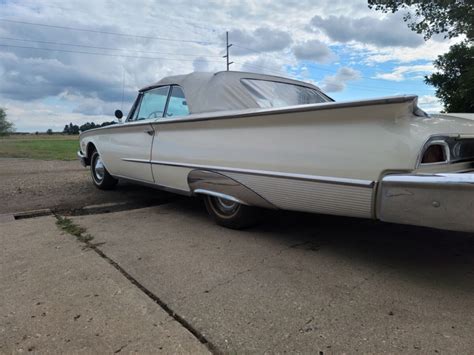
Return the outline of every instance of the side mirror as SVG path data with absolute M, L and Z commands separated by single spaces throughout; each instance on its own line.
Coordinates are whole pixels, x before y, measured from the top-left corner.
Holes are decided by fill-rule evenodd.
M 123 114 L 121 110 L 120 110 L 116 110 L 115 113 L 115 117 L 120 120 L 121 118 L 122 120 Z

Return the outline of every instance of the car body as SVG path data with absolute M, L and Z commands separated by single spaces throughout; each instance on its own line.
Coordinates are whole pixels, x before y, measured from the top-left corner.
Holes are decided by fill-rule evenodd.
M 79 156 L 84 165 L 91 165 L 94 183 L 100 188 L 100 178 L 93 172 L 106 173 L 112 187 L 116 179 L 124 179 L 183 194 L 204 196 L 209 212 L 221 224 L 236 228 L 246 226 L 258 207 L 377 219 L 384 221 L 471 232 L 474 228 L 474 115 L 462 114 L 428 115 L 418 107 L 416 96 L 397 96 L 355 101 L 335 102 L 314 85 L 284 78 L 260 74 L 230 71 L 214 73 L 197 73 L 168 77 L 141 90 L 125 122 L 81 133 Z M 93 152 L 99 157 L 91 161 Z

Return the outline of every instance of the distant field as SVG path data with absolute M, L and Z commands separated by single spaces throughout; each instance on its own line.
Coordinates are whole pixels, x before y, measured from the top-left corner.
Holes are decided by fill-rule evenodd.
M 38 135 L 13 135 L 6 137 L 0 137 L 0 157 L 19 158 L 41 159 L 44 160 L 73 160 L 77 158 L 76 153 L 79 147 L 78 136 L 72 135 L 52 135 L 40 134 Z

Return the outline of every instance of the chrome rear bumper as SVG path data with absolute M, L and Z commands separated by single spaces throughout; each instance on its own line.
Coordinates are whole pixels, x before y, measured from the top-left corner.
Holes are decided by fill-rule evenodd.
M 380 182 L 378 194 L 376 214 L 378 219 L 387 222 L 416 225 L 442 229 L 469 232 L 474 232 L 474 172 L 464 173 L 432 174 L 394 175 L 385 176 Z
M 90 164 L 89 161 L 89 159 L 81 152 L 83 151 L 78 151 L 77 154 L 78 158 L 83 166 L 86 167 Z

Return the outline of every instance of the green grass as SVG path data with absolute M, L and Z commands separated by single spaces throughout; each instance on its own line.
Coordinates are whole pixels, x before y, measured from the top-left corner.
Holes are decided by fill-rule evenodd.
M 74 236 L 80 241 L 86 243 L 88 243 L 93 240 L 93 236 L 90 236 L 92 235 L 86 233 L 86 229 L 77 225 L 70 219 L 66 217 L 63 217 L 57 216 L 57 219 L 56 224 L 59 228 L 68 233 Z
M 6 137 L 0 137 L 0 157 L 17 158 L 25 158 L 47 160 L 73 160 L 77 159 L 76 153 L 79 148 L 78 136 L 60 135 L 48 135 L 42 134 L 40 135 L 13 135 Z

